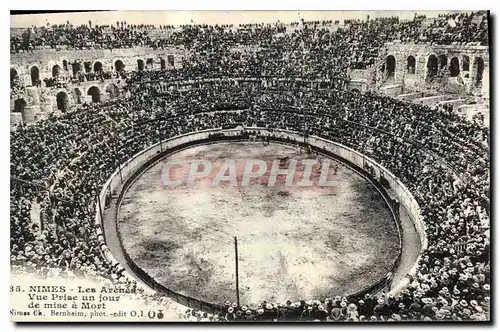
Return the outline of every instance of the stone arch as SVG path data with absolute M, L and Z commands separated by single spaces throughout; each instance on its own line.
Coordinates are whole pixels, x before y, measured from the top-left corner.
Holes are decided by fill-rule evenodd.
M 475 73 L 475 84 L 478 85 L 482 82 L 484 71 L 484 59 L 483 61 L 482 57 L 476 57 L 474 61 Z
M 460 66 L 459 61 L 457 57 L 453 57 L 450 62 L 449 71 L 450 69 L 450 76 L 452 77 L 456 77 L 459 75 L 460 71 Z
M 410 55 L 407 59 L 407 70 L 408 74 L 415 74 L 416 68 L 416 60 L 414 56 Z
M 439 69 L 443 69 L 447 67 L 448 62 L 448 58 L 446 54 L 442 54 L 438 56 L 439 68 Z
M 354 88 L 350 90 L 352 91 L 350 92 L 355 93 L 360 93 L 360 90 L 356 88 Z
M 76 88 L 74 89 L 75 99 L 77 104 L 81 104 L 82 102 L 82 94 L 83 94 L 80 88 Z
M 437 57 L 433 54 L 432 54 L 428 57 L 427 64 L 427 78 L 428 80 L 432 80 L 437 74 L 438 70 L 438 61 Z
M 146 61 L 146 68 L 149 70 L 153 70 L 154 68 L 154 62 L 153 58 L 147 58 Z
M 27 105 L 26 100 L 25 102 L 24 98 L 19 98 L 14 101 L 14 112 L 18 112 L 22 113 Z
M 462 58 L 462 71 L 469 71 L 470 69 L 470 60 L 469 56 L 465 55 L 463 55 Z
M 92 86 L 88 89 L 87 94 L 88 95 L 92 96 L 92 102 L 100 102 L 100 90 L 98 86 Z
M 68 71 L 68 62 L 67 60 L 63 60 L 62 64 L 63 62 L 63 69 L 66 71 Z
M 10 81 L 11 83 L 18 78 L 19 78 L 19 75 L 16 69 L 11 67 L 10 70 Z
M 394 77 L 395 76 L 396 62 L 395 58 L 393 55 L 389 55 L 386 59 L 386 63 L 387 77 L 390 78 Z
M 137 67 L 138 71 L 143 71 L 145 67 L 145 64 L 143 60 L 141 59 L 137 59 Z
M 119 89 L 117 85 L 113 83 L 110 83 L 106 85 L 105 90 L 109 97 L 109 99 L 114 99 L 118 97 L 119 97 L 120 94 Z
M 64 112 L 68 110 L 69 102 L 69 98 L 67 93 L 63 91 L 61 91 L 57 93 L 56 97 L 57 109 L 62 111 Z
M 174 67 L 174 59 L 175 61 L 174 55 L 170 54 L 171 55 L 167 55 L 167 61 L 170 67 Z
M 32 86 L 36 86 L 37 85 L 39 80 L 40 80 L 40 76 L 39 69 L 37 66 L 33 66 L 30 68 L 30 72 L 31 82 Z
M 95 63 L 94 61 L 93 67 L 93 71 L 96 72 L 101 72 L 103 68 L 103 66 L 101 62 L 100 61 L 96 61 Z
M 166 62 L 164 58 L 160 58 L 160 60 L 161 70 L 165 70 L 166 68 Z
M 52 77 L 55 78 L 60 76 L 61 71 L 61 67 L 57 64 L 55 64 L 52 68 Z
M 85 61 L 84 64 L 84 69 L 85 73 L 90 73 L 92 70 L 92 62 L 90 61 Z
M 123 61 L 118 59 L 114 63 L 114 68 L 116 72 L 120 72 L 120 71 L 124 70 L 125 65 L 124 65 Z
M 75 75 L 81 71 L 82 69 L 82 68 L 81 64 L 77 62 L 73 62 L 72 64 L 71 62 L 72 71 L 73 75 Z

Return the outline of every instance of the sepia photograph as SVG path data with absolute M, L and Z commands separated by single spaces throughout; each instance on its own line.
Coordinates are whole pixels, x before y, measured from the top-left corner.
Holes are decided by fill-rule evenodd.
M 295 323 L 491 323 L 490 176 L 491 163 L 490 106 L 490 14 L 489 10 L 393 11 L 116 11 L 10 12 L 10 320 L 14 322 L 82 322 Z

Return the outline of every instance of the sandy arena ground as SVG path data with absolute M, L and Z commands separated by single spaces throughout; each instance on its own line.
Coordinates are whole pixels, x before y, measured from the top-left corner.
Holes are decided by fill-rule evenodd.
M 238 236 L 240 291 L 241 304 L 253 305 L 263 300 L 281 302 L 352 294 L 375 282 L 389 270 L 398 254 L 398 236 L 391 214 L 382 197 L 366 180 L 350 169 L 340 164 L 336 175 L 333 175 L 336 162 L 332 161 L 328 178 L 336 183 L 332 187 L 285 185 L 267 186 L 268 171 L 262 178 L 246 187 L 223 184 L 216 186 L 210 185 L 216 169 L 210 176 L 191 185 L 183 184 L 176 188 L 167 187 L 162 181 L 162 171 L 166 162 L 174 159 L 186 162 L 196 159 L 207 159 L 220 164 L 226 159 L 235 159 L 238 172 L 242 171 L 244 160 L 253 159 L 273 160 L 288 156 L 299 161 L 305 158 L 312 158 L 292 147 L 276 144 L 265 146 L 261 143 L 236 143 L 232 142 L 201 146 L 182 151 L 165 158 L 141 175 L 126 194 L 118 216 L 118 221 L 126 251 L 135 262 L 159 282 L 180 293 L 211 302 L 235 301 L 235 275 L 233 235 Z M 171 177 L 179 176 L 180 169 L 173 168 Z M 317 178 L 319 171 L 314 167 L 313 175 Z

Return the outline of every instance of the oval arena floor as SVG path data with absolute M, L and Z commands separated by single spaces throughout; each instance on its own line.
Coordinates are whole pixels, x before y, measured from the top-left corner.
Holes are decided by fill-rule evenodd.
M 268 186 L 265 181 L 253 183 L 249 186 L 209 185 L 207 181 L 213 178 L 213 174 L 191 185 L 184 182 L 176 188 L 168 187 L 162 179 L 165 163 L 174 159 L 186 164 L 193 160 L 210 160 L 216 165 L 227 159 L 235 159 L 237 165 L 248 159 L 272 160 L 286 157 L 299 160 L 312 158 L 295 147 L 272 143 L 266 146 L 261 143 L 228 142 L 193 147 L 167 156 L 140 175 L 126 193 L 118 214 L 118 225 L 124 247 L 131 259 L 159 283 L 179 293 L 211 302 L 235 301 L 235 256 L 232 236 L 238 236 L 240 297 L 241 304 L 254 305 L 263 300 L 279 302 L 353 294 L 376 282 L 388 272 L 398 255 L 399 239 L 392 215 L 383 198 L 369 182 L 349 168 L 335 161 L 330 162 L 329 180 L 335 184 L 331 187 L 283 185 Z M 335 163 L 339 167 L 334 175 Z

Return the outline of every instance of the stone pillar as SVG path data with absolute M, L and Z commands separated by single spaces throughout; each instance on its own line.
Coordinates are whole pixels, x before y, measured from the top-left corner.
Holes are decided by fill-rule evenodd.
M 26 93 L 25 97 L 26 105 L 22 113 L 22 118 L 24 123 L 32 123 L 36 121 L 36 116 L 40 111 L 40 98 L 38 90 L 36 87 L 26 87 Z
M 490 83 L 490 79 L 489 74 L 490 72 L 489 59 L 485 59 L 484 62 L 484 67 L 482 80 L 481 93 L 483 97 L 489 99 Z
M 18 125 L 23 123 L 23 117 L 21 113 L 19 112 L 11 112 L 10 119 L 10 126 L 11 130 L 14 130 Z
M 38 91 L 39 90 L 35 87 L 27 87 L 26 90 L 26 100 L 27 104 L 31 106 L 38 105 L 40 104 L 40 99 Z
M 488 127 L 489 129 L 490 127 L 490 111 L 488 106 L 488 109 L 483 113 L 484 117 L 484 125 Z
M 26 87 L 31 85 L 32 84 L 31 80 L 31 76 L 29 72 L 27 73 L 21 75 L 19 75 L 22 85 Z
M 39 107 L 38 105 L 36 106 L 26 106 L 23 111 L 22 114 L 22 118 L 23 122 L 27 124 L 35 122 L 35 114 L 39 111 Z

